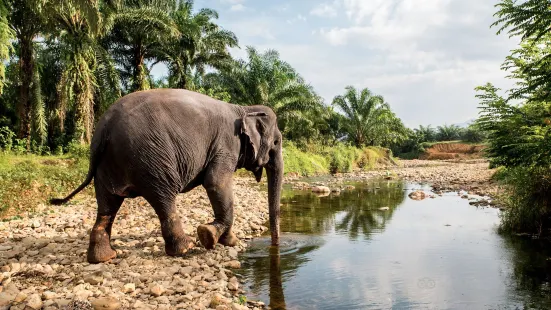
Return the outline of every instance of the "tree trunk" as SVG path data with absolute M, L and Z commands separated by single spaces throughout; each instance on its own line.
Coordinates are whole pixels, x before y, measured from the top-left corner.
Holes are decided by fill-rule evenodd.
M 133 91 L 138 91 L 147 89 L 144 68 L 144 60 L 145 56 L 141 44 L 135 48 L 134 57 L 134 72 Z
M 20 58 L 19 62 L 20 68 L 20 74 L 21 82 L 19 104 L 18 110 L 19 126 L 18 139 L 27 139 L 27 151 L 30 151 L 31 133 L 31 85 L 33 78 L 34 64 L 32 43 L 32 38 L 28 38 L 23 36 L 19 36 L 18 39 L 20 43 Z
M 187 63 L 188 62 L 184 61 L 183 68 L 183 75 L 180 80 L 180 81 L 177 86 L 179 88 L 183 89 L 187 89 L 187 77 L 186 72 L 187 74 Z

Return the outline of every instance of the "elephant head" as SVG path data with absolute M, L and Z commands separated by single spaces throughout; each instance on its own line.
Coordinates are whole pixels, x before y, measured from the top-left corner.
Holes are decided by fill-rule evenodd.
M 268 185 L 269 213 L 272 245 L 279 245 L 279 239 L 280 198 L 284 166 L 282 154 L 282 135 L 277 125 L 277 118 L 274 112 L 269 108 L 265 106 L 250 106 L 245 108 L 246 113 L 242 119 L 241 132 L 243 138 L 244 148 L 245 163 L 244 167 L 248 170 L 253 172 L 258 183 L 261 179 L 264 168 L 266 170 Z

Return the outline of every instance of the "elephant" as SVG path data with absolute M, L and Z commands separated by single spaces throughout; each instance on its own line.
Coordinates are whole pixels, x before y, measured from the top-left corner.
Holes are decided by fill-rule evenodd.
M 177 211 L 175 201 L 178 194 L 187 192 L 202 184 L 205 189 L 214 212 L 214 221 L 199 225 L 196 230 L 199 241 L 207 250 L 213 249 L 217 243 L 226 246 L 235 246 L 238 240 L 232 231 L 233 219 L 233 173 L 238 169 L 243 168 L 253 173 L 257 182 L 261 181 L 264 169 L 267 176 L 269 217 L 272 246 L 279 245 L 280 200 L 284 165 L 282 153 L 282 135 L 278 127 L 276 115 L 271 108 L 263 105 L 242 106 L 221 101 L 199 93 L 182 89 L 154 89 L 130 93 L 117 100 L 99 119 L 90 144 L 89 170 L 83 183 L 65 198 L 50 199 L 50 204 L 57 205 L 64 204 L 86 187 L 93 179 L 97 204 L 97 218 L 91 231 L 87 256 L 88 263 L 104 262 L 117 257 L 110 241 L 113 222 L 125 198 L 143 197 L 154 209 L 160 221 L 162 235 L 165 242 L 165 253 L 169 256 L 181 256 L 195 245 L 192 239 L 184 233 Z

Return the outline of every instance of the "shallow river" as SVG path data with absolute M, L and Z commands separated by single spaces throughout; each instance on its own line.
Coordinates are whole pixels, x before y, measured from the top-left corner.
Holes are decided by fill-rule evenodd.
M 357 189 L 321 198 L 311 193 L 285 189 L 282 201 L 282 245 L 278 248 L 270 247 L 269 233 L 252 241 L 251 247 L 240 257 L 243 264 L 239 274 L 244 280 L 248 299 L 261 300 L 274 309 L 530 309 L 551 309 L 551 275 L 550 246 L 535 241 L 518 238 L 506 238 L 496 233 L 500 210 L 490 208 L 473 207 L 456 193 L 448 193 L 434 199 L 415 201 L 406 196 L 414 189 L 425 189 L 427 193 L 430 187 L 396 181 L 374 181 L 367 183 L 351 183 Z

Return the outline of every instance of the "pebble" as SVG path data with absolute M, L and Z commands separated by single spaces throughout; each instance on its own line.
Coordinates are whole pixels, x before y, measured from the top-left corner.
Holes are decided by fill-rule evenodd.
M 26 306 L 31 308 L 32 309 L 41 309 L 43 305 L 42 299 L 41 299 L 40 295 L 36 294 L 33 294 L 27 298 L 27 301 Z

